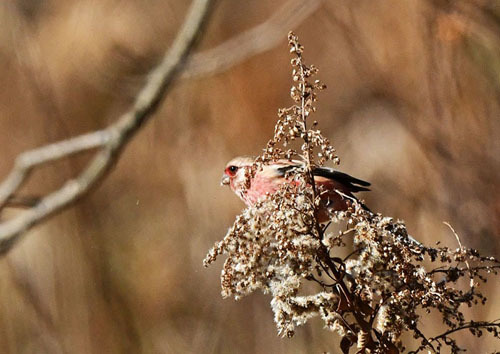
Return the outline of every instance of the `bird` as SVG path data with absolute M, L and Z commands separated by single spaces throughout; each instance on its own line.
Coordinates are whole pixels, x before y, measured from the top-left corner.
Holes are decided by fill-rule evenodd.
M 250 184 L 245 188 L 246 179 L 254 162 L 252 157 L 235 157 L 226 164 L 221 181 L 221 185 L 229 186 L 234 193 L 239 196 L 247 206 L 255 206 L 257 202 L 261 201 L 278 190 L 283 183 L 293 183 L 288 176 L 290 171 L 305 166 L 303 161 L 281 159 L 262 166 L 250 180 Z M 313 172 L 315 185 L 321 189 L 321 205 L 317 217 L 320 223 L 328 221 L 332 211 L 345 211 L 351 206 L 353 200 L 357 200 L 365 210 L 371 211 L 353 195 L 355 193 L 369 190 L 370 183 L 329 167 L 314 167 Z

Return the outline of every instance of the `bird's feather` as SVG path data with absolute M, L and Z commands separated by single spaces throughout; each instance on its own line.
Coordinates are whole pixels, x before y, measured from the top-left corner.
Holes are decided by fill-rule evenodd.
M 335 170 L 331 168 L 323 167 L 318 167 L 313 170 L 314 176 L 323 177 L 340 183 L 349 188 L 351 192 L 369 191 L 370 189 L 365 187 L 371 186 L 369 182 L 359 179 L 342 172 Z M 284 175 L 294 169 L 302 167 L 303 165 L 299 163 L 294 163 L 290 162 L 290 164 L 285 166 L 279 167 L 275 170 L 282 176 L 286 176 Z

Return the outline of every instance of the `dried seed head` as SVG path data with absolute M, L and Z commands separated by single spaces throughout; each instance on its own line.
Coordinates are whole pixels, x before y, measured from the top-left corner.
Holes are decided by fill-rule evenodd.
M 402 221 L 369 212 L 356 199 L 338 192 L 352 202 L 350 210 L 330 213 L 330 221 L 344 231 L 334 233 L 318 223 L 317 216 L 321 206 L 321 190 L 314 185 L 313 168 L 329 161 L 338 164 L 339 160 L 330 142 L 317 127 L 317 121 L 308 127 L 309 116 L 315 112 L 316 91 L 326 88 L 318 79 L 311 84 L 308 79 L 318 74 L 318 68 L 303 63 L 303 49 L 294 33 L 290 32 L 288 39 L 292 55 L 292 77 L 294 84 L 290 92 L 295 105 L 278 110 L 278 119 L 273 136 L 246 176 L 248 186 L 256 171 L 264 165 L 280 159 L 303 158 L 305 168 L 292 170 L 285 176 L 294 183 L 283 184 L 279 190 L 253 206 L 247 208 L 238 216 L 224 238 L 209 251 L 204 261 L 206 267 L 223 254 L 227 255 L 221 274 L 222 296 L 238 299 L 259 289 L 271 295 L 271 304 L 279 335 L 291 337 L 298 326 L 317 316 L 323 320 L 327 329 L 337 332 L 343 339 L 341 345 L 344 352 L 356 344 L 362 352 L 385 353 L 396 353 L 402 350 L 401 335 L 405 332 L 410 332 L 423 343 L 415 352 L 426 350 L 439 351 L 444 344 L 454 353 L 461 349 L 445 332 L 437 342 L 427 338 L 420 329 L 420 313 L 433 309 L 441 315 L 443 323 L 450 329 L 468 328 L 473 335 L 480 336 L 483 328 L 498 338 L 500 322 L 466 322 L 461 305 L 471 306 L 485 303 L 486 299 L 478 290 L 477 284 L 486 281 L 485 274 L 497 273 L 500 263 L 494 258 L 481 256 L 476 250 L 464 248 L 459 241 L 459 248 L 427 247 L 414 240 L 408 233 L 405 225 Z M 318 285 L 315 292 L 304 294 L 304 282 L 313 282 Z M 336 257 L 345 248 L 354 244 L 354 252 L 344 259 Z M 302 139 L 300 151 L 284 148 L 295 139 Z M 465 277 L 470 279 L 470 287 L 463 289 L 458 286 L 457 280 Z M 373 327 L 367 327 L 366 323 L 374 323 Z

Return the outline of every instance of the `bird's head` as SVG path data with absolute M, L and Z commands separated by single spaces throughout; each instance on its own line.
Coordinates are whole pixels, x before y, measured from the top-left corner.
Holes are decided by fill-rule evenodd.
M 245 182 L 246 171 L 253 165 L 254 159 L 250 157 L 238 157 L 233 159 L 227 163 L 221 180 L 221 185 L 226 185 L 230 186 L 232 190 L 236 191 L 242 188 Z

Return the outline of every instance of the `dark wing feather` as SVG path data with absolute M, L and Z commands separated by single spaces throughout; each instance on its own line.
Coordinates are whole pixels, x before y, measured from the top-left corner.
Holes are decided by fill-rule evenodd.
M 331 168 L 324 167 L 314 168 L 313 175 L 323 177 L 339 182 L 349 188 L 351 192 L 369 191 L 371 189 L 365 188 L 371 185 L 369 182 L 353 177 L 345 173 L 335 170 Z M 296 168 L 302 167 L 300 164 L 291 164 L 276 169 L 280 176 L 285 176 L 286 173 Z
M 345 173 L 329 168 L 322 167 L 314 169 L 313 173 L 315 176 L 319 176 L 327 178 L 341 183 L 349 188 L 353 192 L 365 191 L 369 191 L 370 189 L 365 187 L 370 186 L 370 183 L 366 181 L 353 177 Z

